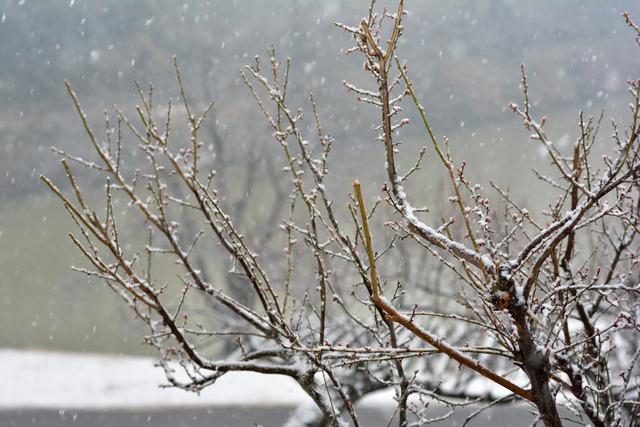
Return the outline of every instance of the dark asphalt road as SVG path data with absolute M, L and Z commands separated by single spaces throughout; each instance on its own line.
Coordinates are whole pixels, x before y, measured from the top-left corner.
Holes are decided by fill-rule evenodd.
M 252 427 L 259 425 L 266 427 L 278 427 L 284 424 L 293 408 L 288 407 L 242 408 L 238 407 L 232 408 L 227 407 L 207 409 L 164 409 L 134 410 L 68 410 L 64 411 L 24 409 L 20 410 L 0 410 L 0 427 L 44 426 L 49 427 L 150 427 Z M 475 427 L 487 427 L 491 426 L 510 427 L 529 426 L 533 417 L 526 406 L 501 406 L 490 409 L 469 425 Z M 367 408 L 359 411 L 361 425 L 365 427 L 386 427 L 392 414 L 390 411 Z M 439 427 L 460 426 L 472 410 L 458 410 L 455 417 L 430 425 Z M 434 409 L 433 417 L 444 412 Z M 566 423 L 572 427 L 577 424 Z

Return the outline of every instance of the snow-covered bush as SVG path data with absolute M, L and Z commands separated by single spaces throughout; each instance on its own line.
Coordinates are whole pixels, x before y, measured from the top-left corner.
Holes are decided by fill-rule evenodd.
M 547 209 L 532 213 L 507 191 L 492 183 L 490 189 L 470 181 L 465 174 L 465 162 L 455 162 L 445 140 L 438 138 L 413 87 L 410 69 L 395 53 L 403 32 L 404 5 L 401 0 L 395 13 L 373 11 L 354 26 L 337 24 L 355 39 L 350 54 L 360 55 L 371 88 L 343 82 L 363 106 L 376 108 L 380 144 L 384 146 L 387 181 L 373 204 L 364 196 L 363 186 L 356 180 L 345 204 L 329 192 L 331 148 L 335 142 L 325 131 L 312 96 L 306 115 L 288 99 L 289 61 L 281 62 L 272 49 L 264 64 L 258 59 L 241 74 L 282 152 L 289 197 L 284 199 L 286 216 L 280 224 L 284 254 L 275 258 L 266 243 L 259 246 L 235 224 L 216 188 L 216 173 L 208 168 L 201 135 L 211 104 L 196 114 L 176 64 L 182 107 L 177 113 L 170 103 L 159 108 L 152 101 L 152 91 L 139 90 L 141 104 L 134 119 L 116 109 L 102 141 L 90 126 L 70 85 L 66 86 L 98 157 L 94 162 L 63 153 L 63 164 L 74 194 L 66 195 L 47 178 L 42 180 L 58 195 L 80 231 L 70 236 L 89 264 L 78 271 L 106 282 L 150 329 L 144 341 L 156 348 L 171 385 L 198 392 L 231 370 L 291 376 L 312 397 L 320 410 L 291 421 L 307 425 L 359 423 L 354 404 L 365 394 L 388 386 L 396 389 L 398 425 L 420 425 L 443 417 L 430 415 L 429 403 L 435 401 L 452 408 L 472 404 L 480 405 L 474 416 L 494 404 L 519 400 L 531 404 L 544 426 L 562 426 L 561 414 L 575 421 L 599 426 L 635 425 L 638 411 L 639 304 L 640 148 L 640 82 L 629 81 L 630 117 L 625 126 L 579 115 L 577 139 L 566 151 L 545 132 L 546 118 L 534 116 L 524 66 L 521 70 L 522 103 L 509 105 L 534 140 L 543 145 L 554 172 L 537 174 L 554 196 Z M 430 168 L 442 168 L 450 185 L 441 202 L 456 207 L 454 216 L 434 223 L 409 187 L 429 153 Z M 400 134 L 411 122 L 402 116 L 406 108 L 416 108 L 427 143 L 409 167 L 398 161 Z M 103 209 L 91 207 L 67 160 L 106 175 Z M 201 271 L 209 256 L 219 264 L 220 247 L 229 260 L 230 274 L 243 279 L 218 286 L 216 276 Z M 132 177 L 121 167 L 126 136 L 134 138 L 144 160 Z M 157 274 L 152 267 L 165 266 L 169 260 L 177 266 L 177 281 Z M 124 233 L 120 223 L 134 217 L 146 226 Z M 172 132 L 182 119 L 189 133 L 185 143 Z M 222 340 L 228 343 L 222 356 L 211 344 Z M 599 137 L 606 126 L 612 130 L 608 141 Z M 640 36 L 640 29 L 625 15 L 626 23 Z M 239 294 L 229 287 L 244 287 Z

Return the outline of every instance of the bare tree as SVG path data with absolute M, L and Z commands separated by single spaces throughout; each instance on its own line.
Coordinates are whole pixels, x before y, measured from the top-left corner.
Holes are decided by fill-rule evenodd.
M 458 405 L 481 404 L 465 422 L 498 402 L 523 401 L 533 406 L 544 426 L 562 426 L 564 418 L 597 426 L 638 425 L 639 252 L 637 240 L 640 217 L 640 82 L 629 81 L 630 117 L 625 128 L 612 121 L 611 143 L 599 141 L 603 118 L 579 117 L 577 138 L 568 153 L 555 145 L 544 129 L 546 118 L 534 118 L 524 65 L 521 70 L 522 105 L 509 105 L 531 136 L 545 148 L 553 168 L 549 173 L 535 172 L 555 196 L 547 208 L 535 213 L 518 204 L 508 192 L 491 182 L 498 201 L 492 203 L 483 186 L 465 176 L 465 162 L 455 163 L 446 140 L 437 137 L 413 88 L 408 66 L 395 55 L 403 30 L 404 3 L 400 0 L 397 11 L 376 13 L 373 1 L 368 13 L 356 26 L 336 25 L 353 36 L 354 46 L 348 53 L 360 55 L 374 88 L 365 89 L 345 81 L 346 90 L 377 110 L 379 140 L 384 149 L 387 181 L 375 203 L 367 203 L 362 185 L 356 180 L 343 210 L 326 188 L 333 139 L 323 129 L 313 96 L 309 97 L 309 127 L 302 109 L 289 105 L 289 61 L 281 62 L 271 49 L 265 65 L 258 59 L 241 74 L 283 155 L 283 174 L 288 177 L 287 215 L 279 226 L 284 256 L 268 256 L 269 246 L 256 247 L 233 217 L 244 215 L 242 205 L 229 214 L 203 150 L 202 135 L 211 104 L 198 115 L 189 99 L 177 64 L 176 71 L 184 113 L 174 113 L 170 102 L 157 108 L 150 92 L 141 91 L 136 120 L 115 109 L 115 119 L 107 117 L 104 142 L 91 129 L 69 82 L 66 87 L 98 157 L 94 163 L 64 153 L 63 165 L 74 195 L 66 195 L 46 177 L 42 179 L 61 200 L 80 231 L 69 235 L 89 264 L 76 270 L 105 281 L 149 328 L 145 341 L 157 349 L 170 385 L 197 392 L 231 370 L 285 375 L 295 379 L 316 403 L 319 411 L 291 421 L 309 425 L 360 425 L 354 404 L 368 392 L 390 386 L 396 390 L 398 426 L 421 425 L 449 416 Z M 429 150 L 447 177 L 452 216 L 428 226 L 426 209 L 418 208 L 405 186 L 416 177 Z M 402 117 L 407 104 L 417 110 L 428 144 L 408 169 L 397 162 L 399 135 L 410 120 Z M 104 215 L 92 208 L 66 160 L 72 160 L 105 175 Z M 229 269 L 243 280 L 230 286 L 246 286 L 252 298 L 241 301 L 239 292 L 216 285 L 216 275 L 203 273 L 201 265 L 218 260 L 225 253 Z M 147 161 L 133 176 L 126 176 L 121 164 L 126 129 Z M 152 274 L 152 267 L 169 258 L 177 265 L 177 282 Z M 123 235 L 120 224 L 136 218 L 148 227 L 148 237 Z M 220 360 L 211 343 L 222 339 L 232 342 L 235 350 Z M 185 144 L 173 139 L 175 120 L 184 120 L 190 136 Z M 436 418 L 427 407 L 435 400 L 451 410 Z M 480 393 L 469 384 L 480 377 L 485 385 Z M 596 143 L 604 145 L 602 160 L 594 159 Z M 640 30 L 625 13 L 626 22 L 640 38 Z M 124 215 L 117 210 L 121 202 L 129 204 Z M 201 308 L 201 300 L 216 302 Z

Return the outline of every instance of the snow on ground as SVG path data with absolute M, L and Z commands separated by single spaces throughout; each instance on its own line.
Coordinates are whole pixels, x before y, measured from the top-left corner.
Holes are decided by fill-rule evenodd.
M 248 372 L 235 372 L 226 374 L 212 386 L 204 390 L 200 395 L 176 389 L 159 388 L 166 382 L 162 369 L 154 366 L 153 358 L 53 352 L 0 349 L 0 409 L 21 408 L 79 409 L 102 408 L 128 408 L 182 406 L 228 406 L 232 405 L 263 406 L 312 404 L 311 400 L 291 378 L 278 375 L 265 375 Z
M 197 394 L 173 388 L 163 388 L 159 386 L 167 383 L 162 369 L 154 366 L 154 358 L 77 353 L 0 349 L 0 409 L 32 408 L 55 409 L 97 409 L 110 408 L 131 409 L 169 407 L 254 406 L 316 406 L 311 399 L 293 379 L 280 375 L 268 375 L 249 372 L 233 372 L 225 374 L 216 383 Z M 360 401 L 358 406 L 370 408 L 395 407 L 394 390 L 390 388 L 369 394 Z M 500 395 L 500 388 L 483 379 L 469 386 L 478 393 L 485 392 L 490 388 Z

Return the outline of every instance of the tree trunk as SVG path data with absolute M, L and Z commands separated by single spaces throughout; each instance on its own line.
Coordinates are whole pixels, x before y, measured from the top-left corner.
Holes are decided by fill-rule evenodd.
M 516 324 L 519 335 L 519 354 L 515 355 L 522 364 L 523 369 L 529 378 L 534 399 L 545 427 L 561 427 L 562 423 L 557 408 L 554 397 L 550 390 L 549 383 L 550 376 L 548 369 L 548 364 L 543 349 L 538 347 L 534 342 L 526 316 L 526 308 L 516 303 L 509 310 Z
M 517 328 L 518 334 L 518 350 L 515 356 L 522 366 L 530 381 L 533 398 L 545 427 L 560 427 L 562 424 L 553 395 L 549 386 L 550 377 L 547 359 L 543 348 L 536 345 L 528 319 L 526 306 L 518 292 L 514 280 L 510 278 L 510 271 L 501 272 L 498 284 L 500 290 L 509 294 L 509 301 L 507 308 Z

